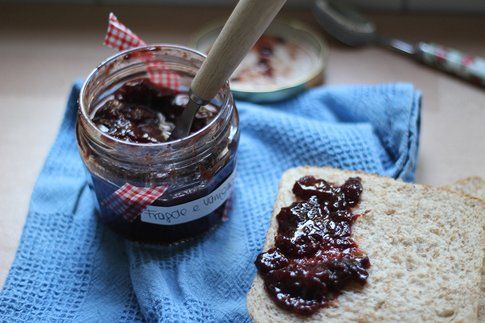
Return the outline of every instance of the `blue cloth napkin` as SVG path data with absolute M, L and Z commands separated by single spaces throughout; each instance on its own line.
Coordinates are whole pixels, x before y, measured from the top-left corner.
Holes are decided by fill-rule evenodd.
M 409 181 L 413 180 L 417 155 L 419 135 L 420 93 L 407 84 L 397 84 L 370 86 L 332 86 L 313 89 L 291 100 L 267 106 L 239 102 L 241 135 L 234 203 L 230 219 L 202 238 L 176 247 L 158 246 L 124 241 L 99 223 L 95 213 L 93 197 L 87 185 L 85 172 L 77 150 L 74 129 L 80 84 L 73 87 L 61 128 L 33 191 L 29 212 L 18 251 L 0 297 L 0 322 L 50 321 L 101 322 L 122 321 L 206 322 L 234 322 L 249 321 L 244 298 L 255 274 L 254 259 L 261 250 L 277 191 L 277 185 L 281 175 L 287 168 L 303 165 L 331 166 L 349 169 L 358 169 Z

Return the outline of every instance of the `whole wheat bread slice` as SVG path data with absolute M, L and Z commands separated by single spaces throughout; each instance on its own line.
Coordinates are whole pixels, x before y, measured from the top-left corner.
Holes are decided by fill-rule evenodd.
M 450 185 L 444 186 L 444 188 L 456 191 L 473 197 L 478 198 L 485 202 L 485 180 L 479 177 L 469 177 L 458 181 Z M 479 322 L 485 322 L 485 258 L 484 258 L 481 270 L 481 280 L 480 285 L 481 293 L 479 301 Z M 482 245 L 482 257 L 485 256 L 483 252 L 485 249 L 485 245 Z
M 485 180 L 480 177 L 475 176 L 473 177 L 469 177 L 458 181 L 450 185 L 442 186 L 444 188 L 456 191 L 485 201 Z
M 484 241 L 484 223 L 485 207 L 480 200 L 464 196 L 455 192 L 419 185 L 408 184 L 378 176 L 329 168 L 301 167 L 288 170 L 282 179 L 263 251 L 273 246 L 277 225 L 275 217 L 282 207 L 290 205 L 295 199 L 291 190 L 295 180 L 309 174 L 341 185 L 350 176 L 360 176 L 364 189 L 359 206 L 355 209 L 355 213 L 370 212 L 358 219 L 353 227 L 353 237 L 368 255 L 372 264 L 369 270 L 369 278 L 365 287 L 357 290 L 347 290 L 340 295 L 336 307 L 324 308 L 307 318 L 295 315 L 279 308 L 267 295 L 261 278 L 257 274 L 247 298 L 248 311 L 254 322 L 354 322 L 388 321 L 423 322 L 455 321 L 460 322 L 477 322 L 478 316 L 480 270 L 482 266 L 482 248 Z

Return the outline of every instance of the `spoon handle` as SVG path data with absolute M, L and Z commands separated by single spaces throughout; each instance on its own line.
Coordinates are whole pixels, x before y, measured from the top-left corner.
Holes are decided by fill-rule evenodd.
M 211 49 L 207 57 L 192 82 L 191 89 L 193 95 L 206 102 L 212 99 L 217 93 L 224 83 L 231 75 L 250 49 L 260 37 L 269 25 L 286 1 L 287 0 L 240 0 L 222 30 Z
M 415 56 L 421 61 L 426 64 L 468 80 L 478 85 L 485 86 L 485 59 L 462 53 L 460 51 L 431 43 L 420 42 L 417 46 Z

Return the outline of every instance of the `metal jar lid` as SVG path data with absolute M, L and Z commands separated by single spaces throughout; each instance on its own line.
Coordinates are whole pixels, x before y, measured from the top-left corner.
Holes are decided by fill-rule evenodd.
M 231 89 L 234 96 L 238 99 L 261 103 L 275 102 L 290 98 L 307 89 L 322 83 L 327 60 L 328 49 L 322 37 L 317 34 L 304 24 L 298 21 L 277 19 L 270 26 L 264 35 L 281 38 L 288 42 L 295 43 L 307 53 L 312 61 L 311 64 L 304 62 L 308 65 L 305 73 L 298 73 L 296 78 L 287 78 L 283 84 L 272 84 L 271 86 L 259 85 L 249 89 L 248 87 L 240 86 L 235 82 L 231 82 Z M 211 46 L 222 28 L 223 23 L 216 23 L 202 29 L 193 40 L 192 47 L 203 52 L 208 52 Z M 289 65 L 296 63 L 288 60 Z

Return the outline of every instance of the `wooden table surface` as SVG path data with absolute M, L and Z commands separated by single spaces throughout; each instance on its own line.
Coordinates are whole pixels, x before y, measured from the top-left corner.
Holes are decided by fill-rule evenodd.
M 96 64 L 114 52 L 101 45 L 105 30 L 108 11 L 113 10 L 119 18 L 149 42 L 168 42 L 188 44 L 196 31 L 206 23 L 227 17 L 229 10 L 217 8 L 133 7 L 72 6 L 66 5 L 0 5 L 0 170 L 2 179 L 0 186 L 0 284 L 1 287 L 15 254 L 27 212 L 31 190 L 59 126 L 71 84 L 76 79 L 85 77 Z M 423 94 L 422 127 L 417 182 L 436 185 L 445 184 L 467 176 L 478 175 L 485 178 L 485 91 L 418 64 L 406 58 L 379 48 L 349 49 L 326 38 L 331 48 L 326 76 L 326 84 L 373 83 L 404 81 L 413 83 Z M 485 56 L 485 20 L 483 16 L 401 15 L 380 13 L 371 15 L 382 32 L 412 41 L 427 40 L 458 48 L 476 55 Z M 300 19 L 318 29 L 310 13 L 305 11 L 285 11 L 282 15 Z

